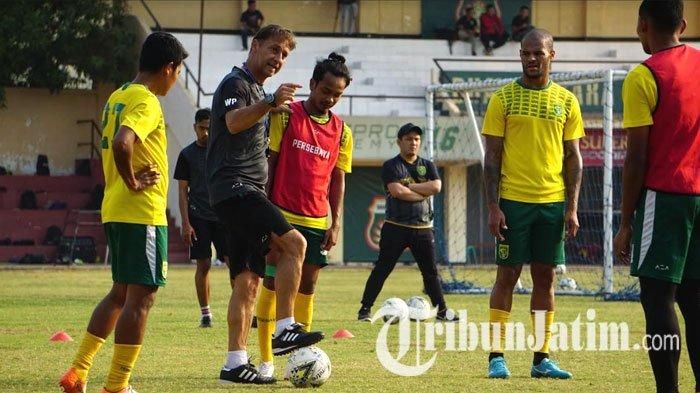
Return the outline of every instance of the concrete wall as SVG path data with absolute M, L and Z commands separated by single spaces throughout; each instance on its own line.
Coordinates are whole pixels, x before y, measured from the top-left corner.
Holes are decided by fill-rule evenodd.
M 639 1 L 599 0 L 532 0 L 533 25 L 550 30 L 557 37 L 588 38 L 620 38 L 625 37 L 636 38 L 636 29 Z M 683 36 L 695 38 L 700 37 L 700 1 L 684 1 L 684 14 L 689 26 Z
M 532 0 L 533 25 L 548 29 L 557 37 L 584 38 L 634 38 L 639 1 L 601 0 Z M 359 32 L 367 34 L 433 34 L 433 27 L 453 27 L 454 3 L 449 1 L 421 0 L 360 0 L 359 15 Z M 280 24 L 299 32 L 329 33 L 338 31 L 336 24 L 336 0 L 258 0 L 258 8 L 265 16 L 265 22 Z M 162 25 L 167 28 L 199 29 L 200 1 L 147 0 L 148 5 Z M 246 9 L 246 0 L 205 0 L 204 5 L 204 27 L 210 29 L 239 29 L 240 13 Z M 685 37 L 700 38 L 700 1 L 685 1 L 685 15 L 689 25 Z M 149 24 L 154 25 L 140 1 L 129 0 L 130 10 Z M 445 11 L 423 14 L 422 7 L 437 7 Z M 508 28 L 512 16 L 510 10 L 503 19 Z M 422 25 L 430 27 L 428 32 L 422 32 Z M 422 21 L 423 16 L 437 21 Z M 507 5 L 512 2 L 502 0 Z
M 257 0 L 257 7 L 264 15 L 266 24 L 279 24 L 298 32 L 330 33 L 339 31 L 337 24 L 337 0 Z M 421 26 L 421 2 L 413 0 L 360 0 L 359 13 L 359 32 L 364 33 L 389 34 L 420 34 Z M 181 28 L 198 29 L 200 20 L 200 1 L 164 0 L 149 0 L 145 2 L 165 29 Z M 204 29 L 240 29 L 240 15 L 247 7 L 247 0 L 205 0 L 204 5 Z M 128 2 L 130 11 L 153 27 L 152 19 L 139 1 L 132 0 Z
M 76 124 L 77 120 L 92 119 L 99 123 L 102 108 L 112 90 L 112 86 L 101 86 L 93 90 L 64 90 L 54 95 L 46 89 L 16 88 L 6 88 L 7 99 L 6 108 L 0 109 L 0 127 L 2 134 L 0 141 L 0 165 L 17 174 L 35 174 L 37 154 L 47 154 L 52 174 L 66 175 L 74 173 L 76 158 L 90 158 L 90 147 L 78 147 L 78 143 L 90 142 L 90 126 L 86 124 Z

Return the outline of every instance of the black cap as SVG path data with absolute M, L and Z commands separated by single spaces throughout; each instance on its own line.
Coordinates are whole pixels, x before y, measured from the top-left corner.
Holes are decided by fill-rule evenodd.
M 415 132 L 421 135 L 423 134 L 423 130 L 419 127 L 415 125 L 412 123 L 408 123 L 404 125 L 398 130 L 397 137 L 399 139 L 408 134 L 411 132 Z

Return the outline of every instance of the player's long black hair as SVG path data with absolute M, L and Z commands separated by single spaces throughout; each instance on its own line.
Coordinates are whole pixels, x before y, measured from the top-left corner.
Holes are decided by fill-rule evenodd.
M 329 58 L 317 62 L 313 72 L 312 79 L 319 83 L 324 77 L 327 72 L 337 77 L 343 77 L 346 82 L 346 88 L 352 80 L 349 70 L 345 64 L 346 58 L 340 55 L 335 52 L 333 52 L 327 57 Z

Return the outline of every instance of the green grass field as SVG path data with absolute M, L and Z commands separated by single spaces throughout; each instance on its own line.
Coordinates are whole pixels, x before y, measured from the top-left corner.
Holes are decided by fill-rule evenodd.
M 328 354 L 333 364 L 333 375 L 321 389 L 330 392 L 390 391 L 413 392 L 431 391 L 436 392 L 641 392 L 654 391 L 653 378 L 645 351 L 557 352 L 552 355 L 561 365 L 574 373 L 574 379 L 568 381 L 534 380 L 529 377 L 531 352 L 513 352 L 506 356 L 513 376 L 508 380 L 490 380 L 486 379 L 487 354 L 481 350 L 470 352 L 444 351 L 444 341 L 437 340 L 437 360 L 429 372 L 417 377 L 402 377 L 392 374 L 381 366 L 375 353 L 375 340 L 381 325 L 357 322 L 355 318 L 362 289 L 370 268 L 328 268 L 322 273 L 317 293 L 314 329 L 324 330 L 328 337 L 320 345 Z M 111 284 L 109 270 L 99 268 L 57 269 L 48 268 L 32 270 L 0 269 L 0 392 L 57 392 L 57 380 L 71 362 L 94 305 L 106 292 Z M 141 392 L 218 392 L 228 390 L 284 391 L 293 389 L 290 383 L 283 381 L 272 387 L 222 386 L 218 385 L 218 372 L 225 359 L 226 347 L 225 311 L 229 293 L 228 273 L 225 268 L 213 268 L 212 289 L 215 326 L 211 329 L 198 329 L 198 308 L 194 289 L 192 268 L 170 268 L 168 285 L 160 291 L 150 318 L 145 343 L 132 378 L 132 385 Z M 598 321 L 627 322 L 630 328 L 630 345 L 641 342 L 644 326 L 641 306 L 637 303 L 609 303 L 581 297 L 562 297 L 557 299 L 557 321 L 571 322 L 579 313 L 584 321 L 587 308 L 596 308 Z M 422 287 L 419 272 L 413 268 L 397 268 L 387 282 L 379 300 L 392 296 L 406 298 L 420 293 Z M 456 309 L 468 309 L 470 321 L 487 321 L 488 296 L 450 295 L 448 305 Z M 90 378 L 89 392 L 98 392 L 105 378 L 112 352 L 111 337 L 97 356 Z M 680 368 L 681 391 L 692 392 L 694 381 L 684 347 Z M 513 320 L 528 323 L 528 296 L 515 296 Z M 67 331 L 77 341 L 61 343 L 49 342 L 49 336 L 59 330 Z M 352 339 L 334 340 L 329 336 L 339 328 L 346 328 L 356 336 Z M 253 329 L 249 348 L 254 364 L 258 362 L 257 340 Z M 276 358 L 277 376 L 281 376 L 287 358 Z M 410 351 L 403 363 L 416 363 Z

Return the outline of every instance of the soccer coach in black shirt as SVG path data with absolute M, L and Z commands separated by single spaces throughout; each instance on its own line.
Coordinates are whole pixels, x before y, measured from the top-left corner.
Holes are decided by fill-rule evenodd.
M 288 55 L 296 46 L 293 32 L 278 25 L 268 25 L 258 31 L 253 40 L 246 62 L 240 67 L 235 67 L 221 82 L 213 96 L 211 125 L 206 164 L 210 202 L 220 220 L 226 227 L 229 247 L 229 266 L 233 289 L 228 310 L 228 348 L 227 361 L 220 373 L 221 383 L 243 383 L 266 384 L 275 382 L 274 378 L 262 376 L 249 362 L 246 345 L 259 284 L 264 274 L 266 253 L 274 251 L 277 262 L 277 324 L 272 346 L 274 355 L 282 355 L 301 347 L 315 344 L 324 337 L 321 332 L 307 332 L 293 320 L 293 307 L 300 280 L 302 263 L 305 253 L 306 243 L 302 235 L 285 220 L 281 213 L 266 197 L 268 136 L 266 130 L 269 110 L 293 101 L 295 91 L 301 85 L 290 83 L 283 83 L 274 94 L 266 94 L 263 88 L 264 81 L 278 72 L 284 64 Z
M 367 281 L 358 313 L 358 320 L 370 321 L 371 308 L 404 249 L 408 247 L 412 252 L 421 272 L 425 289 L 433 305 L 438 308 L 437 320 L 452 321 L 457 319 L 455 315 L 447 315 L 447 308 L 441 288 L 435 263 L 435 252 L 433 228 L 433 212 L 430 198 L 441 191 L 441 181 L 434 163 L 417 155 L 420 149 L 422 129 L 409 122 L 400 128 L 397 135 L 397 143 L 400 149 L 400 154 L 385 162 L 382 168 L 382 178 L 386 194 L 386 207 L 385 222 L 381 230 L 379 257 Z

